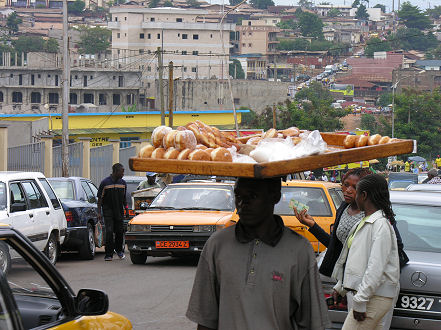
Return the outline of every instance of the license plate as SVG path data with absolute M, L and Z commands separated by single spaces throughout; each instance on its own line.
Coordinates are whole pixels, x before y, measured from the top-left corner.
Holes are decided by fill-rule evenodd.
M 401 309 L 415 311 L 423 311 L 435 313 L 441 313 L 441 297 L 431 296 L 427 296 L 407 294 L 400 294 L 396 306 L 397 309 Z
M 178 249 L 183 248 L 181 249 L 188 248 L 189 248 L 189 241 L 156 241 L 155 244 L 156 248 L 160 249 L 161 248 L 169 248 Z

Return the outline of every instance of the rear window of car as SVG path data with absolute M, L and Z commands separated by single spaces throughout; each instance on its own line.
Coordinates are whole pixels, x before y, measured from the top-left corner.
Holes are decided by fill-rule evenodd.
M 439 235 L 441 231 L 441 223 L 440 219 L 441 211 L 441 207 L 420 205 L 394 204 L 392 206 L 399 231 L 403 241 L 404 247 L 407 250 L 441 253 L 441 241 Z
M 39 180 L 42 185 L 44 189 L 48 195 L 55 210 L 61 208 L 61 206 L 57 197 L 53 190 L 49 184 L 46 179 L 42 179 L 40 178 Z
M 226 187 L 198 185 L 199 186 L 185 186 L 173 187 L 169 186 L 162 191 L 155 199 L 150 206 L 150 208 L 164 208 L 187 209 L 198 209 L 217 210 L 234 211 L 234 196 L 232 187 Z
M 282 187 L 282 194 L 281 199 L 278 204 L 275 205 L 275 209 L 274 213 L 283 216 L 281 215 L 293 216 L 294 214 L 293 210 L 289 207 L 289 203 L 292 198 L 300 202 L 309 206 L 308 213 L 312 216 L 324 216 L 328 217 L 332 216 L 332 212 L 327 198 L 322 188 L 308 187 L 286 187 Z
M 4 182 L 0 182 L 0 210 L 6 209 L 7 205 L 6 190 L 6 184 Z
M 63 199 L 74 200 L 75 198 L 73 182 L 72 182 L 68 180 L 50 180 L 50 182 L 58 198 Z

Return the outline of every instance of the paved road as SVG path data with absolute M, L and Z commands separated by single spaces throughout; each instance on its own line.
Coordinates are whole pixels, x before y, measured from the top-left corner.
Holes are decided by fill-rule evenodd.
M 103 251 L 98 251 L 94 260 L 88 261 L 80 260 L 74 255 L 63 255 L 57 264 L 57 268 L 67 280 L 75 292 L 82 288 L 94 288 L 104 290 L 109 295 L 110 305 L 109 309 L 125 316 L 132 322 L 134 329 L 179 329 L 186 330 L 195 329 L 195 325 L 185 317 L 185 313 L 195 274 L 197 263 L 195 258 L 188 259 L 168 258 L 148 258 L 146 265 L 132 265 L 128 253 L 125 260 L 115 259 L 111 262 L 104 262 L 104 255 Z

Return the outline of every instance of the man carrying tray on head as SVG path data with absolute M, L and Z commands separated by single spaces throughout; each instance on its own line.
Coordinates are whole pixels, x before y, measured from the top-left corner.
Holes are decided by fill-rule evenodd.
M 215 233 L 208 240 L 201 255 L 186 316 L 198 324 L 198 329 L 226 329 L 230 330 L 257 329 L 324 329 L 328 323 L 327 310 L 318 273 L 314 252 L 308 240 L 287 228 L 279 216 L 273 214 L 275 205 L 281 198 L 281 178 L 260 179 L 238 178 L 235 188 L 235 201 L 239 220 L 237 224 Z

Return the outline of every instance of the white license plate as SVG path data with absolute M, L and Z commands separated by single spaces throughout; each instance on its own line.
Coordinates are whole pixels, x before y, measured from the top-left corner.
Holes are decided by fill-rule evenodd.
M 419 311 L 426 311 L 430 312 L 441 313 L 441 297 L 430 296 L 426 296 L 407 294 L 400 294 L 396 304 L 396 308 L 401 309 Z

